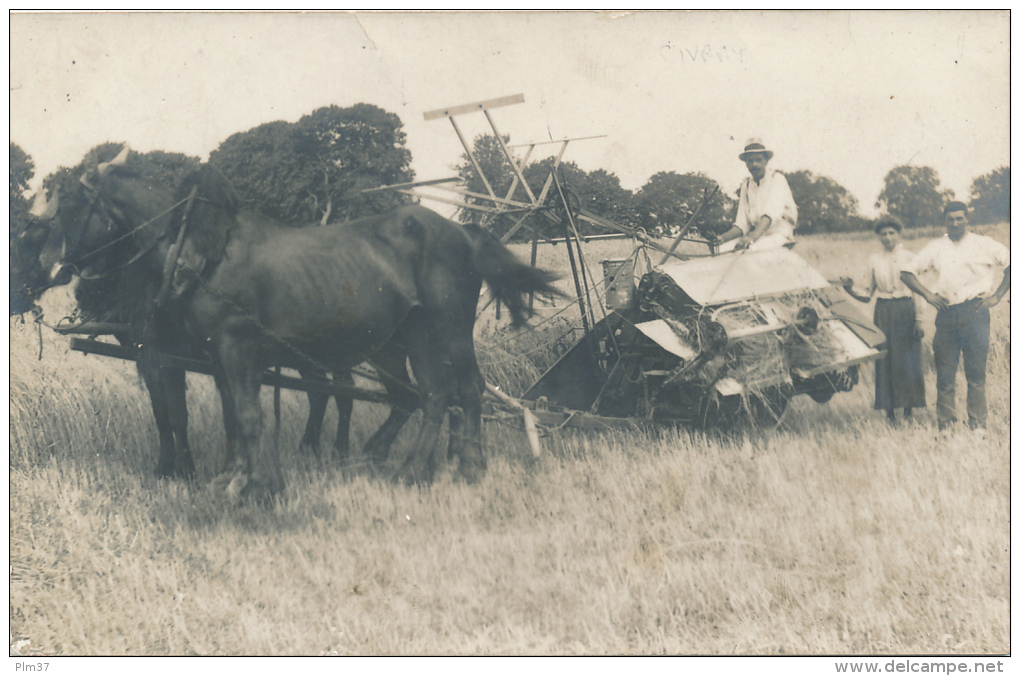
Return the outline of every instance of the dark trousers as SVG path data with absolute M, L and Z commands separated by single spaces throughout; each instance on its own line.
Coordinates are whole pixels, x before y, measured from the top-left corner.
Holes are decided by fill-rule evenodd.
M 933 348 L 937 378 L 937 417 L 940 430 L 956 423 L 955 384 L 961 352 L 964 360 L 964 371 L 967 383 L 967 405 L 968 421 L 971 428 L 985 427 L 987 416 L 985 388 L 986 364 L 989 350 L 990 328 L 990 315 L 988 310 L 977 309 L 977 299 L 951 306 L 937 313 Z

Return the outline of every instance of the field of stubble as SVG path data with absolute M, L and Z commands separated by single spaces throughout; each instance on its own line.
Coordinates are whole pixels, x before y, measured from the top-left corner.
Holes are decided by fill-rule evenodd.
M 799 396 L 775 430 L 728 437 L 680 431 L 589 433 L 563 430 L 543 438 L 544 455 L 533 461 L 519 426 L 489 422 L 484 431 L 489 474 L 475 487 L 443 481 L 428 487 L 405 487 L 320 467 L 295 453 L 307 408 L 302 395 L 285 391 L 282 437 L 288 485 L 287 501 L 270 510 L 243 505 L 211 480 L 223 436 L 218 399 L 208 377 L 189 375 L 190 431 L 201 475 L 194 484 L 154 480 L 155 430 L 144 389 L 129 363 L 69 352 L 66 340 L 44 330 L 40 339 L 33 327 L 10 322 L 10 614 L 12 650 L 24 655 L 819 654 L 1009 653 L 1009 373 L 1009 305 L 995 307 L 988 384 L 990 427 L 986 442 L 964 434 L 948 442 L 935 442 L 930 314 L 926 331 L 928 406 L 911 426 L 890 427 L 871 407 L 871 374 L 865 368 L 860 386 L 822 406 Z M 477 336 L 488 376 L 517 391 L 535 375 L 520 355 L 541 349 L 543 341 L 506 339 L 486 316 Z M 797 251 L 830 278 L 858 271 L 878 244 L 871 237 L 803 240 Z M 383 407 L 358 403 L 352 443 L 361 445 L 386 415 Z M 590 246 L 589 261 L 629 254 L 628 243 Z M 56 292 L 44 302 L 51 320 L 69 309 L 68 295 Z M 543 250 L 540 265 L 563 268 L 563 247 Z M 985 231 L 1008 243 L 1008 226 Z M 414 422 L 397 443 L 408 445 Z

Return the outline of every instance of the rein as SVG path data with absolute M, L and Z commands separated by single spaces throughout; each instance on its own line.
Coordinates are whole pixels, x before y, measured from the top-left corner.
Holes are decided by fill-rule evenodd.
M 67 264 L 77 272 L 79 278 L 87 281 L 91 281 L 105 278 L 130 266 L 152 250 L 162 237 L 161 236 L 154 239 L 151 244 L 146 246 L 133 256 L 126 262 L 113 268 L 109 269 L 97 274 L 87 274 L 74 264 Z
M 77 257 L 75 261 L 64 263 L 77 272 L 79 277 L 86 280 L 94 280 L 101 279 L 126 268 L 136 262 L 155 247 L 158 242 L 165 237 L 166 233 L 162 233 L 149 244 L 144 247 L 126 262 L 112 269 L 96 274 L 86 274 L 81 267 L 82 262 L 99 254 L 124 240 L 132 237 L 181 205 L 190 200 L 187 196 L 153 217 L 110 241 L 83 255 Z M 86 228 L 98 202 L 102 196 L 99 189 L 86 185 L 88 189 L 95 191 L 90 202 L 90 209 L 86 221 Z M 111 215 L 106 211 L 105 216 L 111 222 L 115 222 Z M 84 234 L 84 228 L 79 240 Z

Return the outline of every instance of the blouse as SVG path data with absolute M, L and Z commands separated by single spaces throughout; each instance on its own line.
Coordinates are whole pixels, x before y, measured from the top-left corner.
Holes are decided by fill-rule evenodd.
M 891 299 L 912 297 L 913 293 L 901 280 L 900 273 L 904 270 L 909 270 L 915 255 L 904 248 L 901 244 L 897 244 L 891 252 L 883 250 L 869 257 L 868 261 L 869 269 L 869 277 L 866 288 L 867 294 L 876 298 Z

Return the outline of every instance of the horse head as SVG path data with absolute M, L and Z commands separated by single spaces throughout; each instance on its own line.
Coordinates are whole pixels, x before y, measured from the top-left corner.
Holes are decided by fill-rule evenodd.
M 20 226 L 13 229 L 10 234 L 9 261 L 10 285 L 10 315 L 22 314 L 30 310 L 37 310 L 36 302 L 47 289 L 58 284 L 53 282 L 68 283 L 59 276 L 50 276 L 50 268 L 59 257 L 60 243 L 53 223 L 58 206 L 59 185 L 54 191 L 53 197 L 48 198 L 45 188 L 37 192 L 27 218 Z
M 210 268 L 221 260 L 225 252 L 231 231 L 238 225 L 237 217 L 240 210 L 240 199 L 230 184 L 221 174 L 208 164 L 203 164 L 200 168 L 184 176 L 173 199 L 177 205 L 170 227 L 171 232 L 180 234 L 181 228 L 188 227 L 176 263 L 176 272 L 169 272 L 174 296 L 179 297 L 185 295 Z
M 205 163 L 182 179 L 174 198 L 176 202 L 186 201 L 193 192 L 195 197 L 189 209 L 177 213 L 188 212 L 189 229 L 186 242 L 202 252 L 204 256 L 212 260 L 219 260 L 226 246 L 227 235 L 236 224 L 238 214 L 241 208 L 241 201 L 234 188 L 224 176 L 210 165 Z M 177 222 L 170 228 L 177 232 Z
M 81 174 L 76 181 L 65 180 L 66 193 L 56 212 L 55 224 L 61 243 L 60 264 L 71 268 L 79 273 L 95 265 L 99 253 L 130 224 L 125 223 L 123 210 L 115 203 L 114 196 L 117 181 L 112 175 L 115 169 L 125 166 L 130 153 L 126 145 L 113 160 L 100 163 Z
M 62 245 L 58 263 L 83 277 L 105 276 L 132 263 L 153 248 L 166 233 L 173 204 L 168 189 L 155 183 L 129 164 L 130 149 L 126 145 L 115 158 L 89 168 L 75 180 L 66 180 L 54 223 Z

